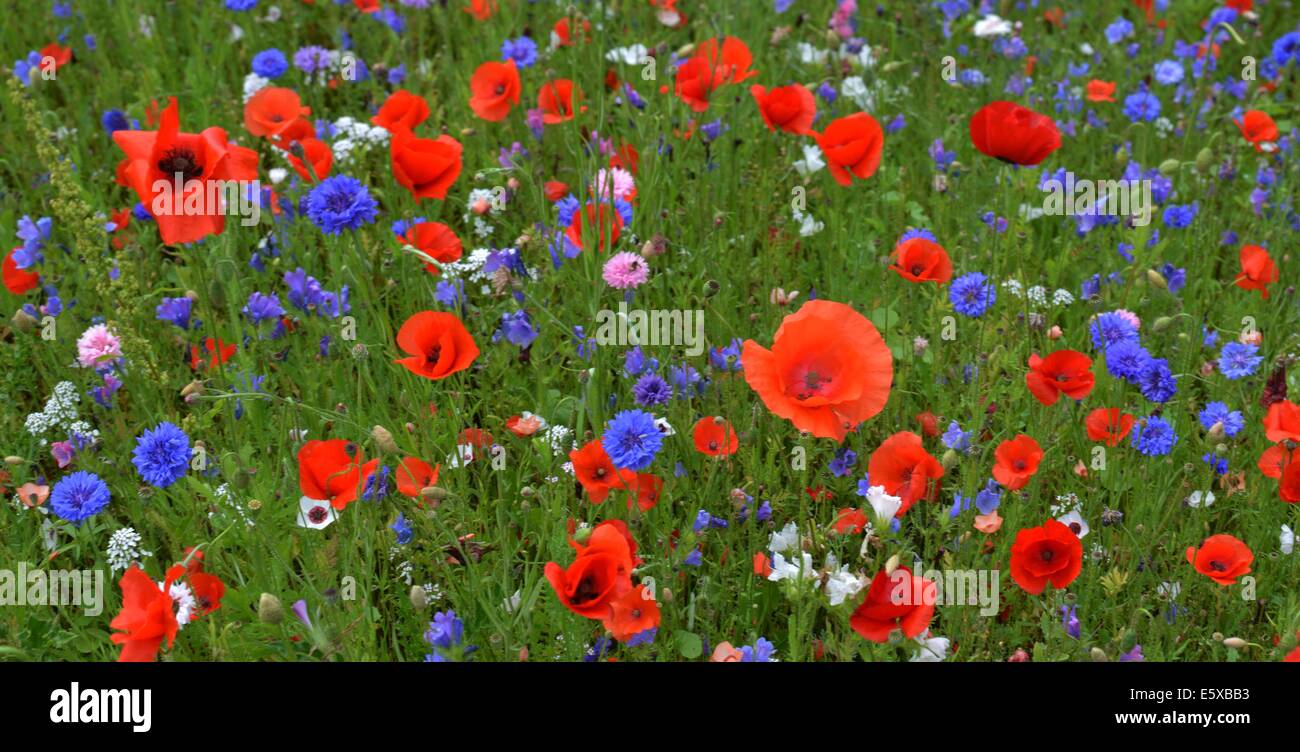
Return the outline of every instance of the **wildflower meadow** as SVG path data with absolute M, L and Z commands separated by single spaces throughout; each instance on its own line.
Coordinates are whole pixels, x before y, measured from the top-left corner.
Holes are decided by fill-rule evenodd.
M 1300 662 L 1300 313 L 1296 293 L 1300 224 L 1300 3 L 1288 0 L 33 0 L 6 3 L 0 143 L 0 309 L 0 659 L 8 661 L 315 662 Z

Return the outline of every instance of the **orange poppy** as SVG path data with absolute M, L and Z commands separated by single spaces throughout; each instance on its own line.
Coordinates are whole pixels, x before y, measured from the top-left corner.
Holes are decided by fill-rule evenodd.
M 1091 370 L 1092 360 L 1082 353 L 1072 350 L 1059 350 L 1042 359 L 1034 352 L 1028 362 L 1029 370 L 1026 376 L 1026 383 L 1030 391 L 1039 402 L 1045 405 L 1055 404 L 1062 393 L 1075 400 L 1082 400 L 1093 389 L 1095 378 Z
M 472 110 L 481 119 L 491 122 L 501 121 L 507 116 L 513 105 L 517 105 L 520 99 L 521 83 L 516 64 L 513 58 L 504 62 L 490 61 L 478 66 L 471 78 L 470 84 L 471 92 L 469 103 Z
M 1269 293 L 1268 286 L 1279 279 L 1278 269 L 1267 250 L 1261 247 L 1252 245 L 1245 245 L 1240 249 L 1239 256 L 1241 270 L 1234 283 L 1237 287 L 1247 290 L 1260 291 L 1263 300 L 1269 300 Z
M 893 377 L 892 354 L 873 324 L 865 317 L 846 304 L 819 299 L 808 301 L 795 313 L 786 316 L 777 330 L 770 351 L 751 340 L 744 342 L 741 359 L 745 379 L 771 412 L 790 421 L 801 431 L 842 442 L 848 430 L 879 413 L 888 399 Z
M 1086 97 L 1089 101 L 1098 102 L 1115 102 L 1114 93 L 1116 89 L 1116 83 L 1103 81 L 1094 79 L 1089 81 L 1086 88 Z
M 1300 406 L 1293 403 L 1288 400 L 1280 400 L 1270 405 L 1263 421 L 1267 439 L 1272 442 L 1293 441 L 1300 441 Z
M 832 121 L 821 133 L 813 132 L 818 146 L 823 153 L 832 176 L 838 184 L 845 186 L 850 185 L 853 178 L 866 179 L 872 176 L 879 167 L 883 148 L 883 131 L 877 121 L 864 111 Z
M 13 295 L 22 295 L 39 286 L 40 277 L 38 273 L 24 269 L 19 269 L 14 254 L 21 249 L 16 248 L 3 259 L 2 269 L 3 283 L 6 289 Z
M 978 110 L 970 119 L 969 128 L 972 143 L 980 152 L 1004 162 L 1025 166 L 1037 165 L 1061 146 L 1060 134 L 1053 119 L 1008 101 L 995 101 Z
M 893 632 L 900 631 L 905 639 L 913 639 L 925 632 L 933 618 L 938 593 L 936 582 L 914 575 L 908 567 L 898 567 L 891 573 L 883 569 L 875 575 L 863 601 L 855 610 L 850 619 L 851 628 L 870 642 L 888 643 Z
M 727 83 L 740 83 L 756 75 L 757 71 L 751 70 L 752 54 L 743 40 L 732 36 L 722 38 L 720 45 L 718 39 L 711 38 L 700 43 L 696 48 L 695 56 L 702 58 L 717 70 L 721 71 Z
M 1018 490 L 1026 486 L 1037 470 L 1044 452 L 1036 440 L 1026 434 L 1018 434 L 1015 438 L 1000 443 L 995 452 L 996 463 L 993 469 L 993 479 L 1009 490 Z
M 599 504 L 604 502 L 612 489 L 619 488 L 631 488 L 637 481 L 635 472 L 617 468 L 607 454 L 600 439 L 596 438 L 589 442 L 582 448 L 570 451 L 569 456 L 573 466 L 574 474 L 592 504 Z
M 611 602 L 611 614 L 603 620 L 603 625 L 617 641 L 624 642 L 646 630 L 658 627 L 661 618 L 659 607 L 652 594 L 641 584 Z
M 461 259 L 463 252 L 462 242 L 451 228 L 444 224 L 436 222 L 420 222 L 409 229 L 405 235 L 401 237 L 402 242 L 410 245 L 440 263 L 450 263 Z M 426 270 L 437 276 L 440 272 L 439 267 L 432 263 L 425 263 Z
M 115 631 L 110 638 L 111 642 L 123 646 L 117 660 L 121 662 L 150 662 L 155 660 L 164 636 L 171 647 L 179 628 L 169 590 L 172 584 L 184 574 L 184 567 L 177 565 L 170 568 L 161 587 L 133 563 L 124 573 L 119 583 L 122 593 L 122 610 L 111 620 L 110 627 Z
M 260 137 L 277 137 L 301 118 L 310 115 L 310 108 L 304 107 L 298 94 L 291 89 L 278 87 L 267 87 L 258 91 L 245 103 L 243 115 L 245 128 L 250 134 Z
M 497 11 L 497 3 L 493 0 L 469 0 L 468 5 L 463 10 L 479 21 L 486 21 Z
M 923 499 L 932 500 L 937 497 L 945 471 L 941 463 L 923 448 L 921 436 L 904 430 L 894 434 L 885 440 L 871 455 L 868 465 L 868 473 L 872 484 L 883 486 L 887 494 L 899 497 L 902 502 L 895 516 L 900 518 L 917 501 Z
M 300 492 L 312 500 L 329 501 L 334 509 L 341 510 L 357 499 L 366 482 L 379 466 L 379 458 L 366 462 L 358 444 L 342 439 L 307 441 L 298 452 Z
M 402 494 L 414 498 L 419 498 L 422 490 L 435 485 L 437 481 L 440 468 L 440 464 L 431 467 L 427 462 L 415 457 L 405 457 L 400 462 L 396 472 L 396 479 L 398 491 Z
M 417 375 L 434 380 L 442 379 L 469 367 L 479 354 L 477 345 L 458 317 L 450 313 L 430 311 L 424 311 L 411 315 L 400 327 L 396 339 L 398 347 L 410 356 L 392 361 L 401 365 Z
M 191 346 L 191 367 L 197 371 L 202 364 L 214 369 L 225 363 L 237 352 L 237 346 L 233 344 L 227 344 L 222 340 L 209 337 L 204 340 L 202 352 L 198 346 Z M 211 355 L 207 360 L 203 360 L 202 354 Z
M 1250 573 L 1250 566 L 1254 559 L 1253 552 L 1246 544 L 1232 535 L 1218 534 L 1205 539 L 1200 547 L 1189 546 L 1186 551 L 1186 559 L 1198 571 L 1223 586 L 1233 585 L 1239 577 Z
M 371 123 L 392 132 L 409 131 L 413 129 L 429 117 L 430 109 L 425 99 L 421 96 L 402 89 L 390 94 L 378 111 L 371 119 Z
M 750 87 L 750 92 L 759 108 L 760 115 L 770 131 L 780 130 L 800 135 L 808 134 L 816 114 L 816 104 L 812 92 L 800 84 L 778 87 L 768 90 L 762 85 L 756 84 Z
M 1267 113 L 1257 110 L 1247 110 L 1240 120 L 1234 121 L 1247 142 L 1251 143 L 1257 152 L 1269 152 L 1276 149 L 1275 143 L 1279 137 L 1279 131 L 1275 122 Z
M 948 283 L 952 279 L 953 268 L 946 250 L 938 244 L 923 237 L 913 237 L 903 242 L 894 249 L 892 256 L 894 261 L 890 268 L 903 278 L 916 283 L 933 282 L 939 285 Z
M 572 120 L 575 114 L 575 105 L 579 106 L 577 111 L 585 111 L 586 107 L 581 105 L 583 94 L 570 79 L 559 79 L 545 84 L 539 89 L 537 104 L 542 113 L 543 123 L 550 125 Z
M 1084 421 L 1088 437 L 1091 441 L 1103 441 L 1109 446 L 1114 447 L 1128 435 L 1131 430 L 1135 420 L 1134 416 L 1123 412 L 1118 408 L 1097 408 L 1090 412 Z
M 432 198 L 443 200 L 462 171 L 462 145 L 456 139 L 444 134 L 435 139 L 418 138 L 406 131 L 393 136 L 390 147 L 391 165 L 395 180 L 410 191 L 416 199 Z
M 297 141 L 303 151 L 303 159 L 289 153 L 288 160 L 299 177 L 310 184 L 328 177 L 332 168 L 333 160 L 333 152 L 329 145 L 316 138 L 308 138 Z
M 226 587 L 218 577 L 201 571 L 201 565 L 199 570 L 191 570 L 187 577 L 190 589 L 195 601 L 195 618 L 212 613 L 221 607 L 221 599 L 225 593 Z
M 1054 519 L 1050 519 L 1040 527 L 1020 529 L 1011 548 L 1010 570 L 1014 581 L 1029 594 L 1036 595 L 1042 593 L 1049 581 L 1056 589 L 1065 588 L 1076 579 L 1082 568 L 1082 547 L 1080 539 L 1064 524 Z
M 929 437 L 935 437 L 940 435 L 938 424 L 938 418 L 931 412 L 927 410 L 917 414 L 914 418 L 920 427 L 922 434 Z
M 697 451 L 710 456 L 726 456 L 734 453 L 738 446 L 738 440 L 736 432 L 729 422 L 720 417 L 707 416 L 700 419 L 696 423 L 693 429 L 693 441 Z
M 548 562 L 544 568 L 544 574 L 562 604 L 576 614 L 590 618 L 603 620 L 612 617 L 612 603 L 634 589 L 629 575 L 634 566 L 627 539 L 621 531 L 611 525 L 599 525 L 593 531 L 586 545 L 582 547 L 574 560 L 567 569 L 554 562 Z

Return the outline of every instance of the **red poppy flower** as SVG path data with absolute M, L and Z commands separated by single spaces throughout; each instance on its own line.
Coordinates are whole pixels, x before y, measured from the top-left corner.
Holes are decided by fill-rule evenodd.
M 376 459 L 366 462 L 358 445 L 343 439 L 307 441 L 298 452 L 300 492 L 312 500 L 329 501 L 334 509 L 341 510 L 358 498 L 367 480 L 376 470 L 380 461 Z
M 843 303 L 817 299 L 808 301 L 795 313 L 786 316 L 775 334 L 771 351 L 750 340 L 744 342 L 741 359 L 746 381 L 773 414 L 791 421 L 801 431 L 842 442 L 848 430 L 879 413 L 888 399 L 893 377 L 892 355 L 874 325 L 864 316 Z
M 889 643 L 891 632 L 900 631 L 905 639 L 913 639 L 925 632 L 933 618 L 937 596 L 936 582 L 914 575 L 908 567 L 898 567 L 892 573 L 882 570 L 874 577 L 863 601 L 852 614 L 850 624 L 854 631 L 870 642 Z
M 639 566 L 643 561 L 637 556 L 638 546 L 630 531 L 626 522 L 622 520 L 614 519 L 601 522 L 593 529 L 608 528 L 615 531 L 624 538 L 627 545 L 632 568 Z M 569 543 L 578 555 L 582 554 L 588 547 L 570 538 Z M 576 529 L 576 523 L 570 521 Z M 574 530 L 569 530 L 571 536 Z M 589 536 L 588 543 L 592 542 Z
M 938 244 L 923 237 L 914 237 L 903 242 L 894 249 L 892 256 L 894 260 L 890 268 L 903 278 L 916 283 L 933 282 L 939 285 L 948 283 L 952 279 L 953 268 L 946 250 Z
M 291 89 L 278 87 L 266 87 L 255 93 L 244 105 L 244 125 L 250 134 L 260 137 L 276 137 L 300 119 L 310 115 L 310 108 L 304 107 L 298 94 Z
M 1268 300 L 1269 296 L 1268 286 L 1279 279 L 1278 269 L 1267 250 L 1261 247 L 1252 245 L 1245 245 L 1240 249 L 1239 256 L 1241 270 L 1234 283 L 1237 287 L 1247 290 L 1260 291 L 1263 300 Z
M 812 93 L 804 86 L 797 84 L 767 90 L 764 86 L 756 84 L 750 87 L 750 92 L 758 106 L 762 119 L 770 131 L 780 130 L 800 135 L 808 134 L 816 114 L 816 104 Z
M 430 109 L 426 100 L 420 95 L 401 89 L 390 94 L 378 111 L 371 119 L 371 123 L 394 133 L 401 131 L 410 131 L 429 117 Z
M 678 67 L 674 74 L 674 93 L 695 112 L 705 112 L 708 108 L 712 93 L 719 87 L 727 83 L 725 73 L 719 71 L 709 64 L 707 60 L 701 57 L 692 57 Z
M 479 21 L 486 21 L 497 11 L 497 4 L 495 0 L 469 0 L 468 5 L 463 10 Z
M 15 248 L 3 260 L 2 269 L 3 283 L 6 289 L 13 295 L 22 295 L 39 286 L 40 275 L 33 271 L 18 268 L 14 255 L 20 249 Z
M 394 361 L 417 375 L 434 380 L 438 380 L 465 369 L 476 359 L 480 352 L 475 342 L 458 317 L 450 313 L 430 311 L 424 311 L 411 315 L 400 327 L 396 339 L 398 347 L 410 356 Z
M 406 132 L 393 135 L 390 148 L 391 164 L 395 180 L 410 191 L 416 199 L 432 198 L 443 200 L 462 171 L 462 145 L 456 139 L 444 134 L 435 139 L 418 138 Z
M 191 571 L 187 577 L 191 593 L 195 599 L 195 618 L 212 613 L 220 608 L 221 600 L 227 588 L 218 577 L 201 571 Z
M 832 525 L 835 532 L 841 535 L 858 534 L 863 532 L 868 521 L 864 512 L 855 508 L 844 508 L 839 510 L 836 518 Z
M 1103 441 L 1109 446 L 1114 447 L 1128 435 L 1134 423 L 1134 416 L 1123 412 L 1118 408 L 1097 408 L 1090 412 L 1084 421 L 1088 437 L 1091 441 Z
M 931 412 L 927 410 L 917 414 L 914 418 L 920 427 L 922 434 L 928 437 L 935 437 L 940 435 L 938 424 L 938 418 Z
M 995 101 L 978 110 L 969 122 L 969 129 L 973 145 L 982 153 L 1008 163 L 1031 166 L 1039 164 L 1051 153 L 1061 146 L 1060 135 L 1052 119 L 1009 101 Z
M 1045 405 L 1054 405 L 1062 393 L 1074 400 L 1080 400 L 1093 390 L 1095 378 L 1091 370 L 1092 360 L 1082 353 L 1072 350 L 1059 350 L 1042 359 L 1034 352 L 1028 362 L 1029 370 L 1026 376 L 1026 383 L 1030 391 L 1039 402 Z
M 1299 450 L 1292 454 L 1291 461 L 1285 464 L 1279 482 L 1279 496 L 1284 502 L 1293 504 L 1300 503 L 1300 463 Z
M 164 636 L 171 647 L 179 628 L 169 591 L 172 584 L 185 573 L 184 567 L 177 565 L 170 568 L 161 587 L 133 563 L 124 573 L 119 583 L 122 593 L 122 610 L 111 620 L 110 627 L 115 631 L 110 638 L 112 643 L 123 646 L 117 661 L 122 662 L 150 662 L 155 660 Z
M 623 225 L 623 219 L 616 207 L 604 202 L 594 202 L 588 204 L 580 210 L 574 212 L 569 226 L 566 231 L 566 237 L 573 245 L 580 249 L 584 248 L 583 238 L 584 226 L 588 225 L 592 228 L 589 232 L 595 235 L 597 242 L 597 250 L 603 252 L 607 246 L 612 246 L 619 239 Z
M 604 502 L 612 489 L 619 488 L 630 489 L 638 485 L 635 472 L 617 468 L 607 454 L 600 439 L 596 438 L 581 448 L 570 452 L 569 457 L 573 465 L 574 474 L 592 504 L 599 504 Z
M 1292 464 L 1300 462 L 1300 447 L 1289 449 L 1285 443 L 1279 443 L 1273 445 L 1263 452 L 1257 463 L 1259 470 L 1267 477 L 1277 479 L 1282 478 L 1285 471 Z
M 834 120 L 820 133 L 813 132 L 819 147 L 823 153 L 832 176 L 840 185 L 850 185 L 853 178 L 866 179 L 872 176 L 880 164 L 883 145 L 883 132 L 878 122 L 869 114 L 862 112 Z
M 309 183 L 313 183 L 328 177 L 331 171 L 333 162 L 333 153 L 329 145 L 315 138 L 307 138 L 297 142 L 303 150 L 303 159 L 290 153 L 287 158 L 289 162 L 301 179 Z
M 693 428 L 693 441 L 697 451 L 710 456 L 726 456 L 734 453 L 738 447 L 738 440 L 736 432 L 729 422 L 720 417 L 707 416 L 700 419 Z
M 612 603 L 633 589 L 630 573 L 634 566 L 627 539 L 615 526 L 601 525 L 594 529 L 586 545 L 582 547 L 572 564 L 566 569 L 554 562 L 548 562 L 544 569 L 544 574 L 564 606 L 578 615 L 601 620 L 612 617 Z
M 872 453 L 868 465 L 868 473 L 872 484 L 883 486 L 887 494 L 899 497 L 902 503 L 895 517 L 900 517 L 919 499 L 933 500 L 938 495 L 944 470 L 943 465 L 923 448 L 921 437 L 914 433 L 905 431 L 896 433 L 888 438 Z
M 471 94 L 469 102 L 472 111 L 481 119 L 491 122 L 502 121 L 520 100 L 521 84 L 516 63 L 512 58 L 504 62 L 490 61 L 478 66 L 471 78 L 470 84 Z
M 542 119 L 544 124 L 550 125 L 572 120 L 575 114 L 575 105 L 579 106 L 577 111 L 585 111 L 586 107 L 580 104 L 583 98 L 582 92 L 575 86 L 572 80 L 566 79 L 559 79 L 547 83 L 542 86 L 538 95 L 538 107 L 542 112 Z
M 463 251 L 462 242 L 451 228 L 444 224 L 436 222 L 420 222 L 409 229 L 405 235 L 401 237 L 402 242 L 410 245 L 441 264 L 458 261 L 462 257 Z M 425 263 L 426 270 L 437 276 L 440 272 L 439 267 L 432 263 Z
M 603 622 L 605 628 L 611 632 L 613 638 L 620 642 L 625 642 L 634 636 L 650 629 L 657 628 L 661 619 L 659 607 L 652 594 L 641 584 L 611 602 L 611 613 Z
M 557 202 L 569 194 L 569 186 L 563 182 L 551 180 L 553 181 L 546 181 L 544 185 L 544 192 L 547 200 L 553 203 Z
M 619 168 L 624 169 L 634 175 L 637 174 L 639 163 L 639 151 L 631 144 L 625 144 L 620 147 L 611 155 L 609 164 L 611 168 Z
M 1300 441 L 1300 406 L 1293 403 L 1288 400 L 1280 400 L 1271 404 L 1263 420 L 1267 439 L 1272 442 L 1291 441 Z
M 1024 487 L 1035 473 L 1044 454 L 1044 450 L 1040 446 L 1032 437 L 1019 433 L 1015 438 L 1000 443 L 995 452 L 996 463 L 993 469 L 993 476 L 996 481 L 1009 490 L 1018 490 Z
M 397 489 L 401 494 L 414 498 L 419 498 L 423 489 L 436 485 L 440 468 L 440 464 L 432 466 L 417 457 L 405 457 L 401 461 L 396 472 Z
M 1080 539 L 1066 525 L 1052 518 L 1039 527 L 1022 529 L 1018 531 L 1011 550 L 1010 570 L 1014 581 L 1028 593 L 1035 595 L 1041 594 L 1049 582 L 1057 589 L 1066 587 L 1077 578 L 1082 566 L 1082 547 Z
M 211 356 L 205 361 L 201 356 L 200 348 L 196 346 L 191 346 L 191 368 L 198 371 L 201 363 L 214 369 L 228 361 L 237 351 L 237 346 L 233 344 L 227 344 L 222 340 L 209 337 L 204 340 L 202 354 Z
M 1116 83 L 1103 81 L 1094 79 L 1089 81 L 1086 88 L 1086 97 L 1088 101 L 1099 102 L 1115 102 L 1114 95 L 1116 87 Z
M 1240 120 L 1234 121 L 1241 132 L 1246 141 L 1252 144 L 1257 152 L 1270 152 L 1276 149 L 1275 143 L 1279 137 L 1279 131 L 1275 122 L 1267 113 L 1257 110 L 1247 110 Z
M 696 48 L 695 56 L 705 59 L 708 63 L 723 74 L 727 83 L 740 83 L 756 75 L 757 71 L 751 70 L 752 54 L 743 40 L 732 36 L 722 38 L 720 45 L 718 39 L 711 38 L 700 43 Z
M 1232 535 L 1218 534 L 1205 539 L 1200 547 L 1189 546 L 1186 551 L 1186 559 L 1198 571 L 1223 586 L 1233 585 L 1239 577 L 1250 573 L 1250 566 L 1254 559 L 1253 552 L 1246 544 Z
M 515 415 L 508 419 L 506 423 L 506 428 L 517 437 L 526 438 L 535 434 L 543 425 L 542 420 L 536 415 L 529 414 L 527 417 L 520 415 Z
M 212 181 L 251 181 L 257 178 L 258 154 L 250 149 L 228 144 L 225 129 L 210 127 L 198 134 L 180 133 L 177 103 L 174 96 L 162 113 L 159 131 L 117 130 L 111 136 L 127 156 L 117 167 L 117 182 L 134 190 L 140 200 L 155 216 L 163 243 L 170 245 L 194 242 L 206 236 L 223 233 L 225 225 L 225 215 L 221 206 L 209 206 L 205 198 L 217 191 L 208 189 Z M 179 175 L 183 196 L 172 195 Z M 191 211 L 191 202 L 201 197 L 198 211 Z
M 574 40 L 571 31 L 570 19 L 566 16 L 555 23 L 552 30 L 553 33 L 552 38 L 557 47 L 565 47 L 572 46 Z M 589 41 L 591 37 L 591 22 L 584 19 L 580 25 L 582 40 Z
M 73 50 L 69 47 L 65 47 L 56 42 L 45 45 L 38 51 L 43 63 L 45 58 L 50 58 L 53 62 L 55 71 L 72 61 L 73 57 Z

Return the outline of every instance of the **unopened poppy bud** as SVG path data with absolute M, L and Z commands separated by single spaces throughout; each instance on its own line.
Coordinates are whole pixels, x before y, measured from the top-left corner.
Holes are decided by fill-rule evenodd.
M 936 173 L 932 178 L 932 190 L 939 193 L 945 193 L 948 188 L 948 182 L 946 174 L 942 173 Z
M 193 290 L 187 290 L 184 295 L 184 296 L 192 301 L 197 302 L 199 298 L 198 293 Z
M 1093 647 L 1090 651 L 1091 659 L 1095 662 L 1107 662 L 1108 659 L 1106 654 L 1100 647 Z
M 473 128 L 463 128 L 460 132 L 461 137 L 468 137 L 474 135 L 475 131 Z
M 888 636 L 888 641 L 890 645 L 895 646 L 901 645 L 905 639 L 902 629 L 896 628 L 891 630 Z
M 720 289 L 720 285 L 716 280 L 710 279 L 704 284 L 704 295 L 706 298 L 710 298 L 717 294 Z
M 694 43 L 690 43 L 678 49 L 676 54 L 678 58 L 689 58 L 695 47 Z
M 352 357 L 356 360 L 362 360 L 368 357 L 368 349 L 364 343 L 358 342 L 350 349 Z
M 664 254 L 667 249 L 667 240 L 662 234 L 657 234 L 646 241 L 641 248 L 641 255 L 645 258 L 650 258 Z
M 1122 167 L 1128 163 L 1129 159 L 1129 155 L 1126 147 L 1122 147 L 1116 152 L 1115 159 L 1118 165 Z
M 15 466 L 25 464 L 25 460 L 21 457 L 13 455 L 4 457 L 4 461 L 6 465 Z
M 657 600 L 664 603 L 668 603 L 673 602 L 674 596 L 670 588 L 664 587 L 659 591 Z
M 958 464 L 959 460 L 959 454 L 953 449 L 948 449 L 942 457 L 941 462 L 945 470 L 950 470 Z
M 1159 171 L 1163 176 L 1168 177 L 1175 175 L 1180 169 L 1182 164 L 1181 161 L 1175 158 L 1167 159 L 1159 165 Z
M 1212 440 L 1218 441 L 1225 437 L 1226 433 L 1224 425 L 1222 421 L 1218 421 L 1210 427 L 1206 435 Z
M 1162 289 L 1167 289 L 1167 282 L 1164 276 L 1154 269 L 1148 269 L 1146 273 L 1146 277 L 1151 284 Z
M 531 498 L 535 493 L 534 489 L 530 486 L 525 486 L 520 489 L 520 493 L 521 497 L 526 498 Z
M 1168 328 L 1173 322 L 1173 317 L 1165 316 L 1157 318 L 1153 323 L 1153 330 L 1157 332 L 1162 332 Z
M 1047 336 L 1052 340 L 1060 339 L 1063 335 L 1063 331 L 1059 325 L 1054 325 L 1047 331 Z
M 385 427 L 376 424 L 372 429 L 371 436 L 382 451 L 391 454 L 398 454 L 399 450 L 391 434 Z
M 1227 445 L 1223 443 L 1219 443 L 1215 445 L 1215 454 L 1223 455 L 1227 453 L 1228 449 Z
M 1216 641 L 1222 641 L 1226 638 L 1224 636 L 1221 632 L 1217 632 L 1212 633 L 1211 638 Z
M 413 585 L 409 592 L 409 598 L 412 605 L 417 611 L 425 609 L 428 605 L 427 594 L 423 587 L 419 585 Z
M 20 308 L 14 315 L 11 321 L 15 329 L 21 332 L 26 333 L 33 331 L 38 323 L 37 319 Z
M 885 565 L 885 571 L 887 575 L 892 575 L 899 565 L 901 560 L 899 555 L 896 553 L 888 559 Z
M 584 546 L 592 535 L 593 530 L 589 527 L 584 527 L 577 530 L 573 536 L 574 542 Z
M 197 380 L 192 381 L 183 388 L 180 393 L 183 398 L 188 398 L 195 395 L 200 395 L 204 392 L 204 387 L 201 381 Z
M 1012 655 L 1008 658 L 1008 662 L 1030 662 L 1030 655 L 1022 648 L 1017 648 Z
M 1229 648 L 1239 650 L 1245 648 L 1248 644 L 1244 639 L 1237 637 L 1230 637 L 1223 640 L 1224 645 Z
M 1208 172 L 1214 165 L 1214 155 L 1211 149 L 1207 146 L 1202 148 L 1197 154 L 1195 162 L 1197 170 L 1203 173 Z
M 446 499 L 448 495 L 447 491 L 442 488 L 434 486 L 429 486 L 421 489 L 421 497 L 428 501 L 435 502 L 439 502 Z
M 258 617 L 261 622 L 269 624 L 279 624 L 283 619 L 283 609 L 280 600 L 272 594 L 263 592 L 260 598 L 258 606 Z

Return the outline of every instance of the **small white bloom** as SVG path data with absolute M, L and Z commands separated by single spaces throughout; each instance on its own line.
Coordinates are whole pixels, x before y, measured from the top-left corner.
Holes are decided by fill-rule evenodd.
M 771 566 L 772 570 L 768 577 L 768 581 L 774 581 L 806 579 L 815 579 L 820 576 L 813 564 L 811 555 L 806 552 L 800 552 L 800 556 L 797 562 L 793 560 L 787 561 L 783 555 L 779 553 L 774 554 Z
M 1281 528 L 1280 541 L 1281 552 L 1285 555 L 1291 555 L 1294 549 L 1295 537 L 1294 533 L 1290 527 L 1284 524 Z
M 1075 510 L 1057 518 L 1057 521 L 1066 526 L 1081 540 L 1086 537 L 1090 530 L 1088 523 L 1077 510 Z
M 874 512 L 877 521 L 886 522 L 893 519 L 901 508 L 902 498 L 888 494 L 883 486 L 872 486 L 868 489 L 867 500 Z
M 1005 35 L 1010 33 L 1012 29 L 1011 23 L 993 14 L 989 14 L 975 23 L 973 31 L 976 37 L 983 38 Z
M 836 606 L 853 597 L 867 585 L 865 579 L 848 571 L 847 565 L 846 565 L 828 575 L 825 585 L 825 590 L 831 606 Z
M 813 143 L 803 145 L 803 159 L 795 161 L 793 165 L 797 172 L 802 176 L 807 176 L 817 172 L 825 168 L 826 166 L 821 150 Z
M 945 637 L 931 637 L 928 629 L 915 640 L 919 645 L 908 662 L 940 662 L 945 659 L 950 647 L 950 639 Z
M 768 546 L 769 550 L 776 554 L 798 546 L 799 540 L 799 535 L 797 527 L 794 522 L 788 522 L 781 531 L 771 533 Z
M 1215 501 L 1215 496 L 1213 492 L 1209 490 L 1203 491 L 1198 490 L 1192 492 L 1187 499 L 1187 503 L 1189 507 L 1196 508 L 1209 507 L 1213 505 Z
M 304 495 L 300 500 L 300 511 L 298 517 L 298 526 L 319 530 L 325 528 L 337 519 L 337 513 L 328 501 L 312 499 Z

